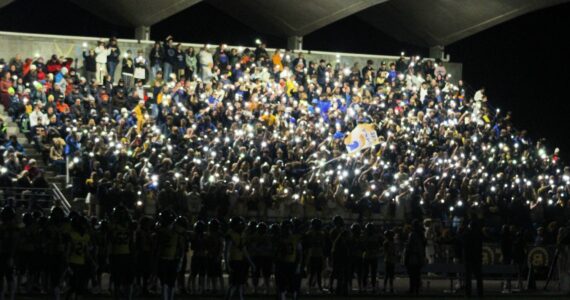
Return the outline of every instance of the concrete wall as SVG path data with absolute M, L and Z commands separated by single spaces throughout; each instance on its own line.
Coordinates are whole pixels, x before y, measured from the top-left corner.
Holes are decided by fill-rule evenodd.
M 23 58 L 30 57 L 43 57 L 46 61 L 53 55 L 77 58 L 77 67 L 80 68 L 83 62 L 82 56 L 83 44 L 87 43 L 88 47 L 94 47 L 99 38 L 93 37 L 68 36 L 4 32 L 0 31 L 0 58 L 3 58 L 7 61 L 16 54 L 21 54 Z M 346 66 L 351 66 L 357 61 L 362 68 L 366 63 L 366 60 L 373 59 L 375 66 L 379 66 L 381 61 L 391 62 L 396 60 L 400 57 L 392 56 L 365 54 L 343 53 L 303 50 L 308 61 L 312 60 L 317 61 L 323 59 L 334 64 L 337 61 Z M 135 54 L 140 48 L 148 54 L 153 43 L 152 41 L 143 41 L 120 39 L 118 44 L 123 54 L 129 49 Z M 451 74 L 454 81 L 461 78 L 462 70 L 462 63 L 445 63 L 447 70 Z M 202 47 L 204 44 L 182 43 L 183 47 Z M 120 71 L 120 65 L 117 69 L 117 76 Z M 268 49 L 270 55 L 274 49 Z M 229 45 L 228 47 L 242 47 Z M 253 50 L 254 46 L 248 46 Z

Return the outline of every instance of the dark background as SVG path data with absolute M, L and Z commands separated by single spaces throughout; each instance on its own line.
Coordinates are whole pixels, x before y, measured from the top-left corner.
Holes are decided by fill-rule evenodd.
M 445 47 L 453 62 L 463 62 L 463 78 L 472 88 L 486 87 L 490 102 L 504 111 L 512 110 L 516 126 L 521 129 L 527 129 L 534 139 L 545 137 L 550 148 L 560 147 L 563 158 L 570 152 L 570 142 L 567 138 L 570 112 L 570 100 L 567 95 L 570 84 L 570 4 L 564 4 L 528 14 L 497 26 Z M 0 30 L 24 32 L 127 38 L 133 38 L 134 29 L 113 25 L 65 0 L 18 0 L 0 10 Z M 266 41 L 268 47 L 285 48 L 286 42 L 284 38 L 262 34 L 206 3 L 201 2 L 151 27 L 151 39 L 161 39 L 171 33 L 179 41 L 218 44 L 222 42 L 234 45 L 253 45 L 256 37 Z M 386 35 L 353 16 L 348 17 L 305 36 L 304 49 L 394 55 L 398 55 L 401 51 L 426 56 L 429 49 L 408 45 Z

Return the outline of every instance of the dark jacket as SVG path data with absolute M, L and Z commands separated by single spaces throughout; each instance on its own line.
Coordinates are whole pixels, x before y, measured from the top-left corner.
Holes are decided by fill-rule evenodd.
M 158 65 L 162 65 L 164 61 L 164 52 L 162 47 L 160 47 L 157 49 L 153 47 L 151 50 L 149 57 L 151 66 Z

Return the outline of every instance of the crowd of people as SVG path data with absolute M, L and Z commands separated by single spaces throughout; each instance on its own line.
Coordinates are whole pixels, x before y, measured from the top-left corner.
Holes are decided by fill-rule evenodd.
M 570 213 L 569 191 L 570 171 L 560 160 L 558 149 L 549 149 L 542 140 L 535 141 L 512 125 L 512 116 L 490 106 L 484 88 L 470 91 L 461 80 L 453 81 L 441 61 L 403 55 L 394 62 L 368 60 L 365 65 L 346 65 L 341 61 L 308 61 L 303 54 L 278 49 L 270 53 L 261 41 L 254 49 L 229 48 L 225 45 L 185 49 L 170 36 L 145 51 L 122 50 L 116 39 L 102 40 L 92 49 L 84 43 L 83 67 L 73 65 L 73 59 L 53 56 L 45 63 L 42 57 L 24 59 L 21 55 L 0 62 L 0 99 L 9 115 L 54 171 L 62 173 L 68 168 L 72 177 L 72 196 L 88 198 L 89 213 L 102 219 L 110 217 L 115 206 L 121 205 L 138 216 L 150 211 L 157 213 L 171 210 L 191 221 L 247 216 L 257 220 L 268 220 L 271 212 L 278 212 L 281 218 L 292 216 L 304 219 L 355 214 L 360 227 L 373 218 L 408 224 L 429 220 L 442 224 L 436 236 L 458 233 L 470 218 L 487 238 L 498 237 L 508 224 L 527 241 L 543 238 L 545 243 L 555 243 L 559 228 L 563 228 Z M 5 128 L 0 137 L 4 143 L 1 180 L 3 187 L 13 185 L 24 176 L 32 183 L 43 174 L 27 156 L 15 136 L 7 137 Z M 345 139 L 358 124 L 374 124 L 379 144 L 352 155 L 347 154 Z
M 436 260 L 465 264 L 465 272 L 445 275 L 458 277 L 466 295 L 471 295 L 471 275 L 476 277 L 478 295 L 483 296 L 482 265 L 482 245 L 491 238 L 484 235 L 479 218 L 473 215 L 461 225 L 458 231 L 433 238 L 433 224 L 416 220 L 405 226 L 380 225 L 371 222 L 346 224 L 342 217 L 336 216 L 329 222 L 315 218 L 309 221 L 293 218 L 276 223 L 246 221 L 241 217 L 233 217 L 227 221 L 217 219 L 199 220 L 192 224 L 187 217 L 178 215 L 168 208 L 154 217 L 144 216 L 137 220 L 132 218 L 127 208 L 123 205 L 115 207 L 109 219 L 89 218 L 72 210 L 67 216 L 62 208 L 54 207 L 46 216 L 39 210 L 24 213 L 20 218 L 12 207 L 4 207 L 0 214 L 0 276 L 0 293 L 13 299 L 17 293 L 47 295 L 58 299 L 63 295 L 70 300 L 87 294 L 112 295 L 116 299 L 130 299 L 158 294 L 164 299 L 173 299 L 175 294 L 204 295 L 225 295 L 226 299 L 243 298 L 246 291 L 251 294 L 276 294 L 278 299 L 297 298 L 303 293 L 318 295 L 329 293 L 344 296 L 359 294 L 392 294 L 396 292 L 418 295 L 422 287 L 422 268 Z M 527 244 L 507 228 L 500 237 L 504 263 L 511 259 L 518 265 L 516 252 Z M 395 276 L 409 276 L 409 291 L 394 289 Z M 397 272 L 397 265 L 405 266 L 405 274 Z M 443 251 L 444 246 L 452 251 Z

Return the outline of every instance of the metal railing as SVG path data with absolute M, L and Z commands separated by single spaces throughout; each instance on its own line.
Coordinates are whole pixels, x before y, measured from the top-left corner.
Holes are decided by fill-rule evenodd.
M 32 209 L 48 209 L 53 206 L 57 206 L 62 207 L 65 212 L 69 213 L 71 209 L 71 205 L 63 194 L 59 189 L 56 184 L 52 184 L 47 188 L 38 188 L 16 187 L 0 187 L 0 202 L 3 206 L 8 205 L 19 208 Z
M 52 183 L 51 186 L 52 186 L 52 190 L 54 197 L 54 205 L 61 206 L 64 211 L 67 215 L 72 209 L 71 204 L 70 204 L 65 196 L 61 191 L 57 185 L 58 184 Z

